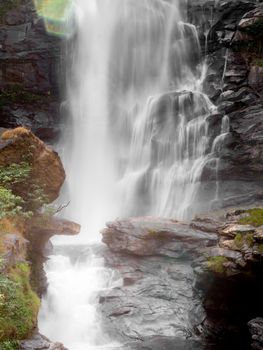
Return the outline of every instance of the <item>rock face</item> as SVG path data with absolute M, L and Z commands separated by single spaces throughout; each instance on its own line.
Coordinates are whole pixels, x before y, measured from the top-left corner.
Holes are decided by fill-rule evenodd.
M 36 185 L 43 190 L 48 202 L 54 201 L 58 196 L 62 185 L 65 179 L 65 173 L 60 159 L 57 153 L 47 146 L 31 132 L 24 128 L 18 128 L 11 130 L 1 130 L 0 149 L 0 166 L 6 167 L 15 164 L 20 164 L 25 162 L 29 165 L 30 169 L 29 175 L 25 181 L 14 188 L 13 192 L 25 199 L 30 195 L 29 189 Z M 28 158 L 25 159 L 25 155 L 29 155 Z
M 263 107 L 262 96 L 263 87 L 262 68 L 262 54 L 261 50 L 262 44 L 262 2 L 244 0 L 236 1 L 232 0 L 214 2 L 202 0 L 188 3 L 188 13 L 190 21 L 197 26 L 204 54 L 207 53 L 208 73 L 204 85 L 205 91 L 218 108 L 219 113 L 209 118 L 210 132 L 214 133 L 222 127 L 221 117 L 227 115 L 229 122 L 229 131 L 219 149 L 215 148 L 215 156 L 220 158 L 217 173 L 217 178 L 220 197 L 218 203 L 214 203 L 214 207 L 225 207 L 233 205 L 247 204 L 262 199 L 263 170 L 262 166 L 263 152 L 263 117 L 262 113 Z M 214 181 L 211 171 L 208 167 L 204 170 L 202 178 L 204 183 Z
M 107 265 L 120 273 L 122 282 L 118 287 L 100 293 L 100 302 L 105 331 L 123 343 L 135 342 L 137 348 L 150 341 L 149 349 L 155 349 L 157 337 L 161 337 L 182 345 L 182 349 L 211 349 L 222 349 L 241 346 L 245 349 L 249 349 L 249 339 L 247 335 L 246 325 L 252 315 L 257 316 L 263 312 L 261 278 L 262 270 L 260 263 L 263 253 L 258 247 L 262 238 L 262 226 L 240 223 L 247 216 L 245 208 L 237 210 L 228 210 L 200 216 L 188 224 L 166 219 L 148 217 L 134 218 L 108 223 L 106 228 L 102 231 L 103 241 L 110 248 L 103 253 Z M 241 302 L 246 297 L 246 306 Z
M 49 35 L 46 32 L 44 23 L 42 19 L 38 17 L 33 4 L 31 0 L 18 1 L 19 5 L 8 6 L 8 2 L 4 2 L 0 4 L 0 71 L 1 78 L 0 87 L 0 103 L 1 127 L 11 128 L 21 125 L 31 128 L 36 135 L 46 140 L 51 140 L 58 135 L 59 109 L 60 101 L 59 92 L 60 68 L 61 41 L 58 37 Z

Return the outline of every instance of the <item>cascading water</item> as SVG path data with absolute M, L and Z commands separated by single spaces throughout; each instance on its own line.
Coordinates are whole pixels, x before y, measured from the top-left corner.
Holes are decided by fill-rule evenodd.
M 107 220 L 122 216 L 151 215 L 188 219 L 201 209 L 208 208 L 210 203 L 200 203 L 198 195 L 202 170 L 211 157 L 211 145 L 206 118 L 216 109 L 202 90 L 202 83 L 206 73 L 206 64 L 200 64 L 200 47 L 196 27 L 183 22 L 180 13 L 181 2 L 177 0 L 75 0 L 75 7 L 78 19 L 78 31 L 76 49 L 74 53 L 71 81 L 69 89 L 69 104 L 73 120 L 68 134 L 74 137 L 66 141 L 64 161 L 67 171 L 70 202 L 69 216 L 82 225 L 82 232 L 77 242 L 99 240 L 99 232 Z M 83 246 L 70 252 L 69 248 L 57 248 L 45 267 L 49 285 L 47 296 L 43 301 L 39 319 L 40 331 L 52 339 L 61 341 L 72 350 L 86 350 L 96 347 L 109 346 L 110 340 L 102 337 L 99 325 L 99 316 L 96 311 L 97 295 L 101 289 L 110 288 L 119 281 L 112 271 L 105 269 L 92 245 L 82 252 Z

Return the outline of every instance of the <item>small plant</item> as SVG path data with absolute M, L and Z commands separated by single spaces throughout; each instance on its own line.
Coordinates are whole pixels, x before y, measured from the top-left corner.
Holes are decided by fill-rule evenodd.
M 21 197 L 15 195 L 9 190 L 3 187 L 0 187 L 0 219 L 8 218 L 12 217 L 21 216 L 27 216 L 27 213 L 23 211 L 23 207 L 24 201 Z
M 254 208 L 246 211 L 246 212 L 248 215 L 247 216 L 240 219 L 239 222 L 241 224 L 247 224 L 252 225 L 257 227 L 263 225 L 263 208 Z
M 207 265 L 208 269 L 212 271 L 217 273 L 222 274 L 225 272 L 225 268 L 224 264 L 228 262 L 228 260 L 226 257 L 220 256 L 215 256 L 213 257 L 209 257 L 207 263 Z
M 28 162 L 22 162 L 18 164 L 12 164 L 8 166 L 0 166 L 0 185 L 6 187 L 10 188 L 15 184 L 17 184 L 21 183 L 27 179 L 30 173 L 31 168 Z

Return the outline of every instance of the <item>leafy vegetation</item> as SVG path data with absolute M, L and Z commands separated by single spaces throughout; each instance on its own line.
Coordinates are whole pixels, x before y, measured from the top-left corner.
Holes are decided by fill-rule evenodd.
M 247 224 L 252 225 L 257 227 L 263 225 L 263 208 L 254 208 L 246 211 L 246 212 L 248 215 L 247 216 L 240 219 L 239 222 L 241 224 Z
M 39 300 L 35 293 L 32 290 L 29 281 L 30 269 L 27 263 L 19 263 L 6 275 L 0 274 L 0 341 L 2 341 L 1 347 L 5 349 L 13 349 L 16 340 L 26 338 L 32 330 L 36 323 L 37 315 L 39 307 Z
M 23 207 L 24 203 L 24 200 L 19 196 L 14 195 L 10 190 L 3 187 L 0 187 L 0 219 L 9 218 L 14 218 L 18 216 L 21 217 L 27 218 L 31 216 L 32 212 L 27 211 L 29 212 L 24 211 Z
M 0 185 L 9 188 L 15 184 L 17 184 L 21 183 L 27 179 L 29 175 L 31 168 L 30 164 L 26 162 L 22 162 L 18 164 L 12 164 L 8 166 L 0 166 Z
M 222 274 L 225 272 L 225 268 L 224 264 L 228 262 L 228 260 L 226 257 L 220 256 L 215 256 L 213 257 L 209 257 L 207 262 L 207 266 L 209 269 L 210 270 L 217 273 Z

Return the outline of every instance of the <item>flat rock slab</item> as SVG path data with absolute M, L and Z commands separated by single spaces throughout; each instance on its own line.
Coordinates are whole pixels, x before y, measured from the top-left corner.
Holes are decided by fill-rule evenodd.
M 107 227 L 102 231 L 103 241 L 112 251 L 132 254 L 140 256 L 149 256 L 158 254 L 162 255 L 178 257 L 190 251 L 197 251 L 201 248 L 216 245 L 219 237 L 213 233 L 208 233 L 195 229 L 184 223 L 169 219 L 152 217 L 138 217 L 107 223 Z

